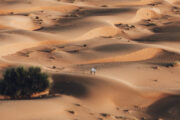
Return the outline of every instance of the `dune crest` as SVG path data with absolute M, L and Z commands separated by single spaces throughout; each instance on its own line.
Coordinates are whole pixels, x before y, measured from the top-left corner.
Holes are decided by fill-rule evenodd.
M 126 55 L 118 56 L 110 58 L 106 58 L 97 60 L 90 61 L 85 64 L 101 63 L 114 62 L 124 62 L 137 61 L 141 61 L 150 59 L 158 55 L 163 52 L 163 50 L 158 48 L 147 48 L 140 50 Z
M 79 38 L 76 39 L 79 40 L 84 40 L 85 38 L 85 40 L 94 38 L 99 37 L 108 37 L 106 38 L 111 37 L 118 35 L 120 32 L 121 34 L 121 30 L 113 26 L 104 26 L 106 27 L 102 27 L 96 28 L 94 29 L 89 31 L 83 35 Z
M 149 19 L 160 18 L 161 17 L 161 13 L 159 9 L 157 8 L 141 8 L 137 10 L 136 15 L 134 19 L 136 21 L 137 21 L 145 19 Z

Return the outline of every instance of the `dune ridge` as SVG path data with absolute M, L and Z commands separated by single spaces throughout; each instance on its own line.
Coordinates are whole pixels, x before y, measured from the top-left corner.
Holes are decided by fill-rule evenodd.
M 147 48 L 140 50 L 123 56 L 118 56 L 111 58 L 105 58 L 103 59 L 90 61 L 84 64 L 100 63 L 115 62 L 124 62 L 137 61 L 141 61 L 145 60 L 150 59 L 157 56 L 158 55 L 163 52 L 163 50 L 158 48 Z
M 180 27 L 179 23 L 180 19 L 180 11 L 179 0 L 0 0 L 0 78 L 5 68 L 17 66 L 39 66 L 52 77 L 54 84 L 50 90 L 35 94 L 31 100 L 4 100 L 4 96 L 0 96 L 0 115 L 2 120 L 77 120 L 180 120 L 179 99 L 180 91 L 179 87 L 180 59 L 179 35 Z M 91 68 L 96 68 L 96 75 L 90 73 Z
M 134 19 L 136 21 L 145 19 L 149 19 L 160 18 L 161 17 L 161 13 L 159 9 L 157 8 L 141 8 L 140 10 L 139 8 Z

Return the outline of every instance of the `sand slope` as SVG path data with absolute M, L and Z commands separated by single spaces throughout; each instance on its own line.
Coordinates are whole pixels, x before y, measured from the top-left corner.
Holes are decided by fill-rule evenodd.
M 180 35 L 180 5 L 178 0 L 0 0 L 0 77 L 5 67 L 22 65 L 27 66 L 40 66 L 45 71 L 49 73 L 52 77 L 54 84 L 50 92 L 50 96 L 41 99 L 23 100 L 18 101 L 12 100 L 0 100 L 0 115 L 2 120 L 65 120 L 162 120 L 179 120 L 179 98 L 180 90 L 179 86 L 180 60 L 180 49 L 179 45 Z M 97 68 L 97 72 L 95 76 L 90 74 L 90 69 L 93 67 Z

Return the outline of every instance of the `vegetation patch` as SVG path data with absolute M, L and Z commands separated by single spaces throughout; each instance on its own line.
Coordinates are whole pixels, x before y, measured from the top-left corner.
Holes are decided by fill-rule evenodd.
M 4 72 L 3 77 L 0 81 L 0 93 L 1 95 L 10 97 L 12 99 L 26 99 L 31 98 L 32 95 L 35 94 L 46 91 L 49 89 L 50 89 L 51 83 L 51 82 L 49 79 L 49 78 L 48 74 L 41 72 L 41 69 L 38 67 L 30 67 L 26 69 L 23 67 L 17 67 L 15 68 L 9 68 Z

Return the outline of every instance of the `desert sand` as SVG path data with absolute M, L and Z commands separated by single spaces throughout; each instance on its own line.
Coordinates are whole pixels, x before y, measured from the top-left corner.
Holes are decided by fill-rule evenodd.
M 50 92 L 51 96 L 28 100 L 0 100 L 0 119 L 3 120 L 180 120 L 180 23 L 180 0 L 0 0 L 0 68 L 1 74 L 4 69 L 10 66 L 39 66 L 53 78 L 54 86 Z M 90 70 L 94 66 L 97 70 L 96 75 L 91 75 Z

